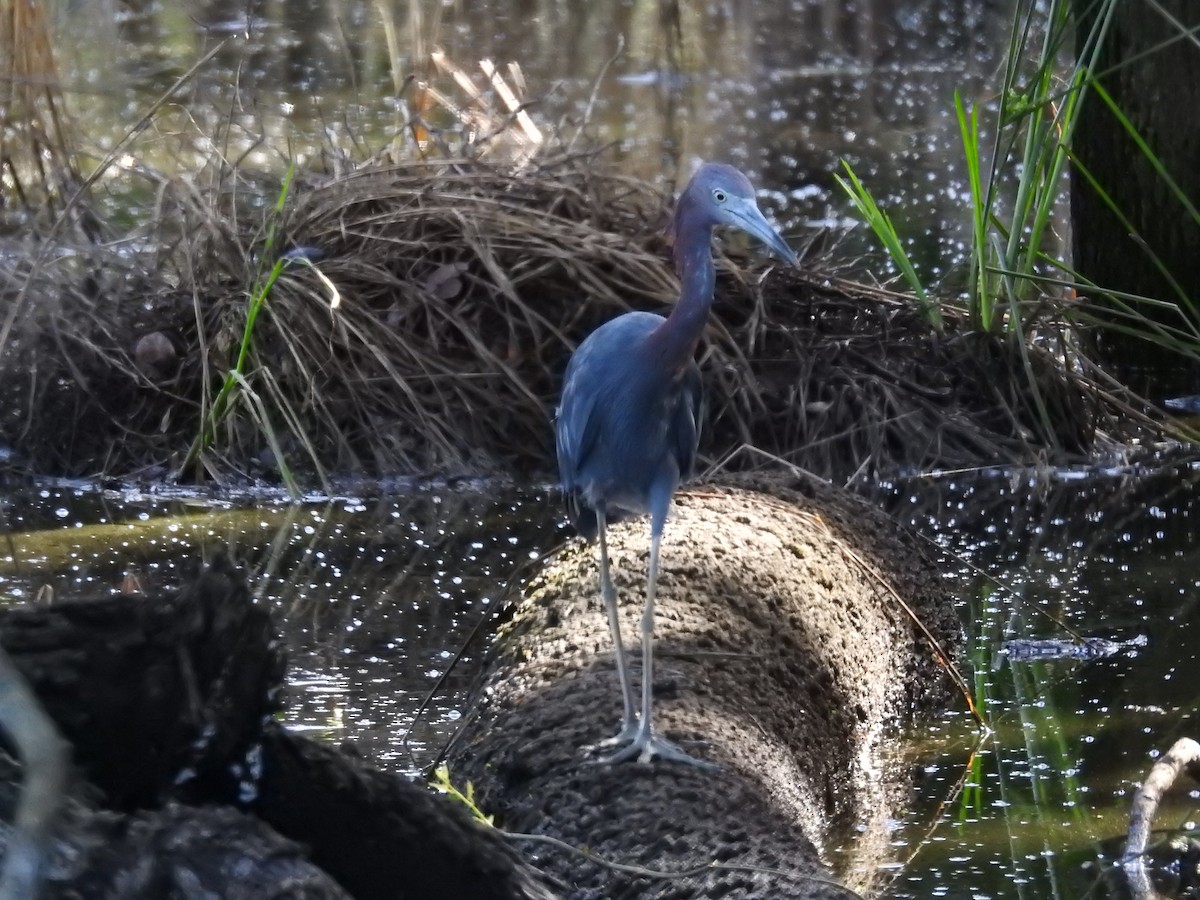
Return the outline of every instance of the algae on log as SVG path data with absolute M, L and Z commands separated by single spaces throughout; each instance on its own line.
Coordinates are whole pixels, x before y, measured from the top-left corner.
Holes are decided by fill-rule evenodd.
M 591 765 L 582 748 L 612 735 L 620 720 L 620 697 L 598 585 L 596 549 L 581 543 L 569 548 L 537 577 L 492 649 L 484 695 L 447 754 L 452 777 L 473 782 L 480 805 L 510 831 L 550 836 L 587 851 L 591 859 L 540 842 L 528 845 L 544 869 L 572 885 L 572 897 L 648 896 L 681 898 L 767 896 L 846 897 L 821 859 L 825 836 L 857 825 L 863 832 L 847 886 L 869 891 L 888 850 L 886 823 L 907 786 L 881 776 L 878 763 L 886 723 L 945 696 L 933 650 L 901 606 L 902 597 L 944 647 L 955 642 L 959 625 L 934 569 L 881 513 L 845 493 L 808 479 L 778 486 L 742 478 L 738 487 L 708 487 L 679 495 L 664 537 L 656 624 L 655 716 L 660 730 L 695 754 L 722 764 L 716 773 L 670 763 Z M 639 520 L 609 530 L 625 635 L 638 678 L 636 634 L 645 592 L 649 525 Z M 697 870 L 684 877 L 654 878 L 605 867 L 595 857 L 656 870 Z

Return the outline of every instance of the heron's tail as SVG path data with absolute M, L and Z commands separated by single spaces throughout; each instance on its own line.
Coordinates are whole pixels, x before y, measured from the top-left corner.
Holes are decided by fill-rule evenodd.
M 586 504 L 578 488 L 573 488 L 564 490 L 564 495 L 566 510 L 571 523 L 580 535 L 589 541 L 595 540 L 598 535 L 598 521 L 595 510 Z
M 589 542 L 595 540 L 598 535 L 598 521 L 595 510 L 590 507 L 579 504 L 569 504 L 572 522 L 578 533 Z

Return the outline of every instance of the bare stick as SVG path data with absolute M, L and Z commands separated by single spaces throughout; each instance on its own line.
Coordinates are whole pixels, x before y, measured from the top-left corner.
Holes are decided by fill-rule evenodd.
M 1132 806 L 1126 849 L 1121 861 L 1136 897 L 1155 897 L 1144 862 L 1146 849 L 1155 816 L 1161 799 L 1182 773 L 1200 782 L 1200 744 L 1190 738 L 1180 738 L 1152 767 L 1135 795 Z

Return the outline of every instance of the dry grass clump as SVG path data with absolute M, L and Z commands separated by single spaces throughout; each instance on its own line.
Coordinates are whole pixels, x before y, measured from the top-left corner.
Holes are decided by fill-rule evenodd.
M 293 266 L 274 284 L 254 344 L 258 386 L 290 425 L 287 443 L 326 470 L 378 473 L 544 468 L 551 448 L 549 420 L 565 355 L 578 337 L 614 313 L 638 306 L 663 306 L 675 288 L 669 269 L 649 246 L 657 244 L 662 198 L 645 183 L 598 171 L 578 157 L 514 175 L 477 164 L 414 164 L 374 167 L 295 191 L 293 204 L 279 225 L 280 247 L 312 248 L 320 255 L 314 267 Z M 218 295 L 235 281 L 216 242 L 191 262 L 203 294 Z M 226 334 L 214 343 L 228 344 L 245 285 L 215 302 L 205 319 L 205 332 Z M 227 441 L 249 450 L 259 429 L 250 422 Z
M 576 155 L 534 165 L 517 174 L 474 161 L 379 165 L 289 188 L 279 216 L 222 196 L 166 191 L 155 261 L 126 255 L 114 267 L 85 259 L 71 275 L 41 267 L 36 285 L 10 270 L 4 293 L 20 324 L 4 351 L 8 404 L 2 434 L 44 471 L 124 473 L 148 464 L 174 469 L 190 458 L 185 477 L 296 468 L 316 473 L 551 472 L 554 463 L 550 420 L 566 358 L 579 340 L 601 322 L 632 307 L 666 312 L 678 289 L 664 238 L 668 199 L 643 182 L 609 173 L 594 157 Z M 709 412 L 701 453 L 739 468 L 762 458 L 735 452 L 747 444 L 833 477 L 887 468 L 1027 460 L 1047 448 L 1083 454 L 1101 430 L 1118 427 L 1117 406 L 1043 353 L 1027 366 L 1018 347 L 950 327 L 936 337 L 898 296 L 803 272 L 785 271 L 756 251 L 744 258 L 721 257 L 717 304 L 702 350 Z M 214 418 L 211 400 L 245 340 L 249 352 L 224 414 Z M 265 291 L 269 270 L 280 255 L 296 247 L 316 262 L 288 266 Z M 1041 432 L 1027 411 L 1035 402 L 1051 405 L 1055 432 Z M 247 338 L 247 298 L 265 296 L 260 317 Z M 203 421 L 216 424 L 209 441 L 196 442 Z M 18 308 L 11 300 L 32 295 L 38 302 Z
M 67 117 L 48 25 L 38 2 L 13 2 L 0 5 L 0 232 L 22 231 L 44 227 L 64 210 L 83 185 L 77 167 L 70 123 Z M 72 211 L 77 224 L 90 236 L 96 227 L 84 204 L 77 203 Z

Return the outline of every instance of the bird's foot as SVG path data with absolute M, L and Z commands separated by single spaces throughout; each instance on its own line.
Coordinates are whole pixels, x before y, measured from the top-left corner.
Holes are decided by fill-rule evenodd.
M 650 729 L 639 728 L 635 734 L 622 749 L 597 761 L 598 764 L 614 764 L 634 759 L 645 765 L 655 759 L 662 759 L 696 767 L 708 771 L 721 771 L 721 766 L 715 763 L 700 759 L 689 754 L 674 743 L 657 735 Z
M 635 716 L 624 722 L 620 732 L 616 735 L 593 744 L 587 745 L 583 748 L 585 752 L 592 753 L 601 750 L 606 750 L 613 747 L 618 747 L 629 744 L 635 740 L 640 730 L 639 720 Z

